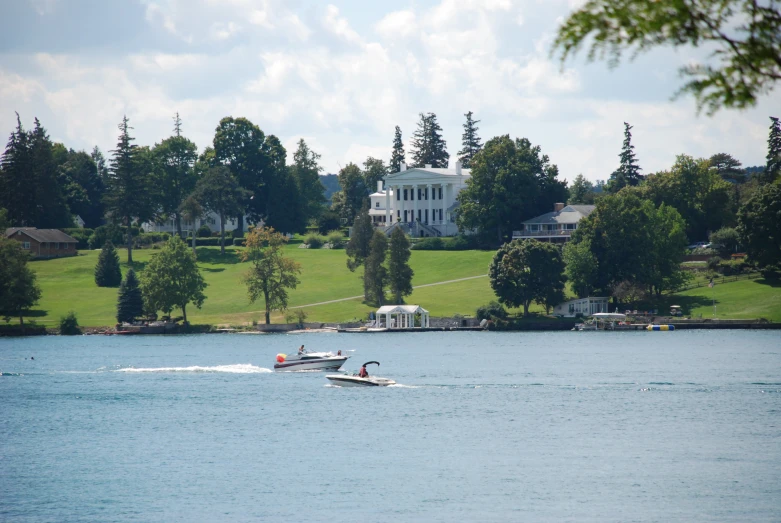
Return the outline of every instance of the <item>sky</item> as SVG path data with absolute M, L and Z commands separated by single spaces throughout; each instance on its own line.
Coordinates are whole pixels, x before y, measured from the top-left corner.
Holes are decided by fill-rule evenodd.
M 584 52 L 563 64 L 549 52 L 557 28 L 580 0 L 424 0 L 392 2 L 356 0 L 0 0 L 0 131 L 6 138 L 16 126 L 16 111 L 27 129 L 37 116 L 53 138 L 72 149 L 89 151 L 96 145 L 107 154 L 116 145 L 119 121 L 127 114 L 138 145 L 154 145 L 173 133 L 173 114 L 180 113 L 184 134 L 202 149 L 211 144 L 216 126 L 224 116 L 247 117 L 267 134 L 279 136 L 291 160 L 299 138 L 320 154 L 324 172 L 335 173 L 349 162 L 362 164 L 369 155 L 389 161 L 396 124 L 401 128 L 410 161 L 409 143 L 421 113 L 436 113 L 453 163 L 460 149 L 465 112 L 473 111 L 483 142 L 495 136 L 526 137 L 559 167 L 560 177 L 571 181 L 580 173 L 590 180 L 606 179 L 618 166 L 625 121 L 633 125 L 632 140 L 640 167 L 647 174 L 671 167 L 679 153 L 702 158 L 727 151 L 748 166 L 764 165 L 770 115 L 781 116 L 781 87 L 762 97 L 756 107 L 746 111 L 722 110 L 712 117 L 698 113 L 692 97 L 671 98 L 682 83 L 677 70 L 683 65 L 708 59 L 701 50 L 663 48 L 611 69 L 603 62 L 587 62 Z

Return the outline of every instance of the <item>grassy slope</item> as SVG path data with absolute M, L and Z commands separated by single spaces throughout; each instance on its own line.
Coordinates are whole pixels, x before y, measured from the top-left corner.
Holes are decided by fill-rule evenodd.
M 31 266 L 37 273 L 44 296 L 31 315 L 33 320 L 52 326 L 70 310 L 75 310 L 82 326 L 101 326 L 114 324 L 117 290 L 95 287 L 93 273 L 98 251 L 85 251 L 79 257 L 32 262 Z M 290 307 L 303 307 L 310 321 L 337 322 L 364 317 L 373 309 L 357 299 L 315 306 L 309 304 L 362 295 L 361 269 L 353 274 L 346 268 L 344 251 L 298 249 L 296 245 L 289 245 L 286 253 L 302 264 L 301 285 L 290 293 Z M 219 248 L 199 247 L 199 267 L 209 285 L 206 291 L 207 299 L 201 310 L 189 308 L 188 315 L 194 323 L 233 324 L 263 320 L 262 302 L 248 303 L 241 277 L 247 266 L 239 263 L 232 247 L 225 256 L 219 256 Z M 712 297 L 715 292 L 718 318 L 752 318 L 763 317 L 773 321 L 781 321 L 781 289 L 778 284 L 760 280 L 745 280 L 716 286 L 714 290 L 703 286 L 664 298 L 666 302 L 681 304 L 695 316 L 713 317 Z M 480 251 L 412 251 L 411 263 L 415 274 L 412 285 L 420 285 L 486 274 L 493 253 Z M 457 313 L 471 315 L 477 307 L 494 299 L 487 277 L 416 289 L 406 302 L 421 304 L 435 316 L 450 316 Z M 146 249 L 134 251 L 135 269 L 140 270 L 155 251 Z M 282 314 L 276 313 L 272 318 L 273 323 L 283 321 Z M 120 249 L 120 259 L 125 260 L 126 252 Z M 123 274 L 128 265 L 122 263 Z M 533 306 L 532 311 L 540 311 L 539 307 Z
M 85 251 L 77 257 L 33 262 L 31 266 L 37 273 L 43 293 L 42 300 L 33 312 L 34 320 L 51 325 L 70 310 L 77 312 L 80 324 L 87 326 L 110 325 L 114 323 L 117 289 L 97 288 L 94 283 L 93 273 L 98 251 Z M 207 299 L 201 310 L 188 309 L 188 316 L 195 323 L 239 323 L 262 319 L 263 302 L 249 303 L 240 279 L 247 266 L 239 263 L 232 248 L 225 256 L 220 256 L 218 248 L 200 247 L 198 251 L 200 268 L 209 286 L 206 291 Z M 353 274 L 347 269 L 344 250 L 309 250 L 290 245 L 286 253 L 302 264 L 301 285 L 290 293 L 290 306 L 293 307 L 362 295 L 361 270 Z M 413 251 L 411 261 L 414 272 L 413 286 L 485 274 L 493 253 L 478 251 L 445 252 L 441 251 Z M 420 302 L 436 316 L 456 313 L 473 314 L 476 307 L 493 299 L 487 277 L 475 280 L 421 289 L 406 300 L 411 303 Z M 354 318 L 364 318 L 372 308 L 364 305 L 358 299 L 313 307 L 303 307 L 312 321 L 344 321 Z M 140 270 L 156 250 L 134 250 L 135 268 Z M 126 250 L 119 249 L 120 259 L 126 260 Z M 128 266 L 122 261 L 123 275 Z M 275 314 L 278 322 L 282 314 Z

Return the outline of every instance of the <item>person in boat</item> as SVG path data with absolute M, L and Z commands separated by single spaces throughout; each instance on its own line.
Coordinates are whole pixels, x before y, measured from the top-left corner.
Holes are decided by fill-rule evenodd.
M 300 345 L 302 346 L 298 349 L 298 354 L 300 355 L 304 353 L 304 345 Z
M 362 378 L 368 378 L 369 376 L 368 372 L 365 365 L 363 365 L 360 370 L 358 374 L 359 377 Z
M 342 355 L 342 351 L 340 350 L 339 349 L 337 355 L 340 356 Z

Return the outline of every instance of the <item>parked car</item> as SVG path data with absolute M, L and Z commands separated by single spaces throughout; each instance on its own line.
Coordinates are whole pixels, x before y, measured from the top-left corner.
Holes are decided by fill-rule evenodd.
M 711 243 L 701 242 L 696 242 L 686 247 L 690 250 L 702 248 L 709 248 L 711 247 Z

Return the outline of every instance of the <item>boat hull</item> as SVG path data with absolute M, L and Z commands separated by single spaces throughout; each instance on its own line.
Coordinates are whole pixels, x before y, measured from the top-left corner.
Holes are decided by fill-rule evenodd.
M 345 375 L 327 375 L 326 378 L 334 385 L 342 387 L 377 387 L 393 385 L 397 382 L 387 378 L 377 377 L 361 378 L 357 376 Z
M 331 371 L 338 370 L 348 358 L 346 357 L 340 357 L 323 358 L 312 360 L 293 360 L 281 362 L 274 365 L 274 369 L 277 371 L 309 371 L 314 370 Z

